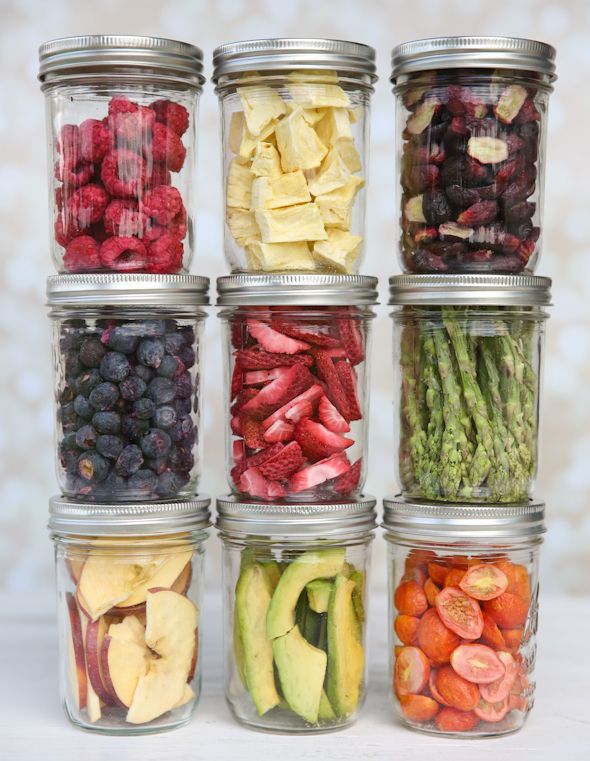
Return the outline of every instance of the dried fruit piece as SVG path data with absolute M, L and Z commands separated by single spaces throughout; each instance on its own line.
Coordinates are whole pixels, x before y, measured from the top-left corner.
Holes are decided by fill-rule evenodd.
M 471 567 L 465 574 L 459 583 L 459 587 L 470 596 L 478 600 L 490 600 L 499 596 L 505 591 L 508 585 L 508 579 L 504 573 L 494 565 L 489 563 L 485 563 Z
M 519 671 L 519 667 L 512 655 L 509 652 L 501 651 L 496 654 L 505 667 L 505 672 L 497 681 L 480 685 L 480 690 L 482 699 L 490 703 L 497 703 L 507 698 L 513 686 Z
M 480 690 L 476 685 L 460 676 L 451 666 L 443 666 L 437 671 L 436 682 L 436 687 L 443 700 L 446 705 L 465 711 L 471 711 L 477 706 L 480 700 Z
M 497 597 L 484 602 L 484 611 L 490 615 L 500 628 L 513 629 L 524 625 L 528 616 L 529 604 L 528 600 L 520 596 L 510 592 L 505 592 Z
M 351 465 L 348 470 L 336 478 L 333 484 L 333 489 L 336 494 L 352 494 L 357 491 L 359 486 L 362 468 L 362 459 L 359 458 L 356 462 Z
M 440 102 L 435 98 L 429 98 L 420 104 L 406 122 L 406 130 L 412 135 L 417 135 L 423 132 L 431 123 L 435 114 L 440 110 Z
M 483 629 L 483 619 L 481 610 L 477 602 L 464 593 L 460 588 L 453 586 L 448 586 L 443 589 L 436 598 L 436 609 L 444 625 L 464 639 L 477 639 L 481 636 Z
M 420 693 L 428 683 L 430 672 L 430 665 L 426 656 L 419 648 L 412 646 L 408 647 L 404 647 L 396 658 L 394 668 L 394 687 L 396 695 L 400 697 L 404 695 Z
M 440 665 L 449 662 L 452 653 L 459 645 L 461 641 L 460 637 L 448 628 L 443 623 L 435 608 L 431 608 L 425 612 L 420 621 L 417 634 L 418 642 L 420 647 L 432 661 L 433 665 Z
M 259 465 L 259 469 L 263 476 L 272 481 L 287 478 L 300 468 L 304 460 L 301 448 L 297 442 L 293 441 L 281 449 L 281 451 L 270 457 Z
M 99 246 L 92 236 L 80 236 L 73 239 L 67 246 L 63 261 L 66 271 L 71 272 L 89 272 L 97 270 L 100 268 Z
M 467 151 L 468 155 L 483 164 L 497 164 L 503 162 L 508 158 L 509 152 L 507 142 L 499 138 L 489 137 L 473 137 L 468 140 Z
M 463 711 L 450 707 L 445 707 L 436 715 L 434 720 L 437 727 L 441 732 L 450 732 L 448 733 L 470 731 L 479 723 L 479 719 L 474 712 L 469 712 Z
M 494 650 L 484 645 L 474 644 L 465 644 L 457 647 L 451 655 L 451 665 L 456 672 L 466 680 L 480 685 L 494 682 L 502 677 L 505 672 L 505 667 Z
M 100 260 L 103 267 L 123 272 L 140 272 L 146 268 L 148 258 L 146 248 L 144 244 L 138 239 L 131 237 L 111 237 L 104 241 L 100 248 Z
M 401 614 L 394 619 L 394 629 L 399 639 L 403 644 L 408 646 L 416 643 L 416 638 L 419 622 L 419 618 L 411 615 Z
M 428 602 L 422 586 L 415 581 L 405 581 L 398 585 L 394 595 L 394 604 L 398 612 L 405 615 L 420 617 L 428 609 Z
M 439 711 L 439 706 L 437 702 L 428 696 L 409 694 L 411 695 L 403 695 L 399 698 L 402 711 L 406 719 L 410 721 L 423 722 L 427 722 L 433 719 Z
M 493 201 L 481 201 L 468 208 L 458 215 L 457 222 L 461 225 L 471 227 L 485 225 L 491 222 L 496 218 L 499 208 L 497 202 Z
M 499 97 L 498 102 L 494 108 L 494 112 L 497 118 L 502 122 L 506 124 L 511 124 L 519 113 L 527 97 L 527 90 L 522 86 L 517 84 L 513 84 L 506 87 Z

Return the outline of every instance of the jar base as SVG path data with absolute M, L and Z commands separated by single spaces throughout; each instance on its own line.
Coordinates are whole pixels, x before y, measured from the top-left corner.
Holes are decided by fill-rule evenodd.
M 109 709 L 105 709 L 105 718 L 101 718 L 97 723 L 93 724 L 84 722 L 72 714 L 64 701 L 62 705 L 64 712 L 69 721 L 77 728 L 83 731 L 91 733 L 106 735 L 128 736 L 153 734 L 170 731 L 186 725 L 191 721 L 195 709 L 193 708 L 187 715 L 180 719 L 157 719 L 144 725 L 132 725 L 122 721 L 119 726 L 111 724 L 107 725 L 101 722 L 113 720 L 108 716 Z
M 272 713 L 277 715 L 277 720 L 284 717 L 284 723 L 281 725 L 273 726 L 263 722 L 263 717 L 259 717 L 254 713 L 251 718 L 238 713 L 229 701 L 226 701 L 231 714 L 237 723 L 249 729 L 263 733 L 284 735 L 295 734 L 326 734 L 345 729 L 353 725 L 356 721 L 356 714 L 352 717 L 336 724 L 328 725 L 311 725 L 303 722 L 303 720 L 293 714 L 280 708 L 273 709 Z

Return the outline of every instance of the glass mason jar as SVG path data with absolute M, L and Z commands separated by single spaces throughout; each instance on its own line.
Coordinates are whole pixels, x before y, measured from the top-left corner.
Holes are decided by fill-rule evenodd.
M 313 732 L 341 728 L 354 722 L 364 702 L 367 682 L 366 633 L 367 598 L 370 550 L 375 524 L 375 499 L 366 496 L 347 503 L 270 506 L 266 504 L 240 502 L 231 496 L 217 499 L 217 525 L 223 541 L 224 633 L 225 694 L 230 710 L 240 723 L 259 729 L 281 732 Z
M 542 247 L 542 221 L 548 98 L 555 78 L 555 50 L 551 46 L 531 40 L 501 37 L 451 37 L 420 40 L 400 45 L 392 51 L 392 78 L 396 98 L 397 154 L 399 176 L 398 203 L 400 210 L 400 266 L 404 272 L 505 273 L 534 272 Z
M 522 502 L 532 495 L 538 464 L 539 408 L 545 321 L 548 315 L 543 307 L 550 304 L 550 279 L 533 276 L 443 276 L 403 275 L 390 278 L 393 330 L 395 433 L 397 479 L 405 497 L 453 502 L 495 503 Z
M 60 696 L 66 715 L 76 726 L 107 734 L 132 734 L 153 733 L 188 723 L 198 703 L 201 687 L 200 641 L 201 629 L 200 610 L 204 583 L 204 548 L 209 522 L 209 498 L 200 497 L 184 502 L 118 505 L 111 504 L 91 505 L 55 497 L 50 502 L 49 530 L 55 545 L 59 647 Z
M 214 80 L 220 100 L 222 126 L 225 215 L 224 242 L 226 258 L 232 272 L 280 272 L 357 273 L 362 262 L 365 236 L 365 187 L 368 177 L 369 101 L 375 79 L 375 51 L 366 45 L 326 39 L 267 39 L 226 44 L 214 50 Z
M 102 501 L 142 501 L 193 496 L 200 477 L 200 419 L 201 334 L 205 315 L 202 306 L 208 303 L 208 279 L 194 276 L 112 275 L 55 276 L 48 279 L 47 293 L 53 327 L 53 357 L 55 386 L 57 474 L 61 492 L 68 497 Z
M 515 505 L 493 507 L 412 503 L 397 497 L 383 500 L 385 537 L 388 542 L 390 668 L 392 673 L 394 711 L 411 728 L 430 733 L 465 737 L 492 736 L 510 733 L 521 728 L 534 703 L 539 580 L 539 551 L 544 531 L 544 503 L 533 501 Z
M 356 276 L 303 275 L 245 276 L 218 278 L 218 303 L 222 309 L 225 373 L 226 445 L 227 477 L 232 492 L 248 498 L 302 502 L 339 500 L 359 494 L 364 486 L 367 458 L 369 402 L 368 368 L 370 323 L 374 315 L 370 305 L 377 303 L 376 278 Z
M 46 43 L 40 47 L 40 80 L 46 104 L 51 250 L 57 272 L 112 272 L 175 274 L 189 270 L 194 248 L 194 208 L 197 106 L 203 83 L 201 50 L 185 43 L 153 37 L 92 35 L 63 38 Z

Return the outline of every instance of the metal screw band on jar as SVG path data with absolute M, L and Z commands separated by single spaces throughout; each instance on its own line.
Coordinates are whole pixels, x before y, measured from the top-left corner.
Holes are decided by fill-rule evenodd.
M 292 305 L 310 306 L 339 305 L 371 305 L 377 303 L 377 277 L 350 275 L 235 275 L 218 278 L 217 283 L 218 295 L 217 306 L 275 305 L 287 306 Z
M 509 275 L 406 275 L 392 276 L 389 281 L 390 291 L 389 305 L 450 305 L 539 306 L 549 306 L 551 302 L 551 278 L 528 275 L 513 276 Z

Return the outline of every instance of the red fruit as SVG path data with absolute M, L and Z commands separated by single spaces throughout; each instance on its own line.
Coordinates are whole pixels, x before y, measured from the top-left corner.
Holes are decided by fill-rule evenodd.
M 110 198 L 102 186 L 95 184 L 87 184 L 72 193 L 68 201 L 67 206 L 70 217 L 76 225 L 84 229 L 97 222 L 102 218 Z
M 348 470 L 349 466 L 348 458 L 342 453 L 333 456 L 321 461 L 315 463 L 300 470 L 292 476 L 289 481 L 289 492 L 294 494 L 309 490 L 326 481 L 336 478 Z
M 405 173 L 404 180 L 407 187 L 414 193 L 421 193 L 438 185 L 440 176 L 440 171 L 437 166 L 431 164 L 427 165 L 417 165 L 413 166 Z
M 160 122 L 156 122 L 153 126 L 151 144 L 147 143 L 143 145 L 144 155 L 154 161 L 164 163 L 169 170 L 173 172 L 179 172 L 182 168 L 186 154 L 186 149 L 177 133 Z
M 301 409 L 300 405 L 307 403 L 312 404 L 323 395 L 324 391 L 322 387 L 318 384 L 311 385 L 311 387 L 288 402 L 263 421 L 264 428 L 269 429 L 275 423 L 286 418 L 287 413 L 296 408 Z
M 265 500 L 268 496 L 268 483 L 267 481 L 256 467 L 252 467 L 243 472 L 239 481 L 239 487 L 240 491 L 252 497 L 257 497 Z
M 130 199 L 114 199 L 108 205 L 104 213 L 103 224 L 108 235 L 126 237 L 137 236 L 142 238 L 147 222 L 147 218 L 143 211 L 139 210 L 137 202 Z
M 178 272 L 182 269 L 184 247 L 182 241 L 172 235 L 164 234 L 151 244 L 148 249 L 148 271 L 152 273 L 163 274 L 174 274 Z
M 440 563 L 432 562 L 428 564 L 428 573 L 430 577 L 436 584 L 440 586 L 444 586 L 445 581 L 449 568 L 445 565 Z
M 349 470 L 337 478 L 333 486 L 334 492 L 341 494 L 349 494 L 357 490 L 360 480 L 362 465 L 362 459 L 358 459 L 349 469 Z
M 110 152 L 104 157 L 101 168 L 101 179 L 107 191 L 112 195 L 118 197 L 130 197 L 135 198 L 139 197 L 147 179 L 146 163 L 141 157 L 129 150 L 115 150 Z
M 233 460 L 235 465 L 240 466 L 246 463 L 246 453 L 244 441 L 240 440 L 238 441 L 234 441 L 232 446 Z
M 440 665 L 449 662 L 452 653 L 460 644 L 461 640 L 459 636 L 445 626 L 435 608 L 431 608 L 424 613 L 421 619 L 417 634 L 418 640 L 418 644 L 435 665 Z
M 459 568 L 452 568 L 446 574 L 444 583 L 444 587 L 454 586 L 458 586 L 460 582 L 465 574 L 465 571 Z
M 186 236 L 188 228 L 187 223 L 187 213 L 183 205 L 181 209 L 168 225 L 168 231 L 182 241 Z
M 257 396 L 244 405 L 242 412 L 259 420 L 266 418 L 281 407 L 308 389 L 313 383 L 313 377 L 307 368 L 301 365 L 295 365 L 285 374 L 277 378 L 261 389 Z
M 481 201 L 472 205 L 458 215 L 457 222 L 462 225 L 470 227 L 484 225 L 493 221 L 497 216 L 499 209 L 497 202 L 490 199 L 490 201 Z
M 238 361 L 236 361 L 232 372 L 230 395 L 232 401 L 238 394 L 242 388 L 243 384 L 243 374 L 242 367 Z
M 440 588 L 433 582 L 431 578 L 427 578 L 424 584 L 424 591 L 429 605 L 434 607 L 437 594 L 440 592 Z
M 64 186 L 75 187 L 79 187 L 84 185 L 90 181 L 93 175 L 93 165 L 83 161 L 73 164 L 67 162 L 63 160 L 58 160 L 55 165 L 54 173 L 56 179 L 63 182 Z
M 246 464 L 247 468 L 254 467 L 258 467 L 285 449 L 282 443 L 276 443 L 271 446 L 269 446 L 257 453 L 251 456 L 246 458 Z
M 256 320 L 248 320 L 248 329 L 251 336 L 267 351 L 275 353 L 283 353 L 291 355 L 302 351 L 306 351 L 310 348 L 309 344 L 289 337 L 275 330 L 269 325 L 263 322 Z
M 267 442 L 264 439 L 263 433 L 264 433 L 261 422 L 258 420 L 242 415 L 240 418 L 240 432 L 246 444 L 249 449 L 257 449 L 264 448 Z
M 87 272 L 100 269 L 99 244 L 91 237 L 86 235 L 74 238 L 68 245 L 63 260 L 64 268 L 69 272 Z
M 492 702 L 481 699 L 477 706 L 474 708 L 474 712 L 477 717 L 483 721 L 494 723 L 501 721 L 506 715 L 510 709 L 510 703 L 507 698 L 500 701 Z
M 284 442 L 293 440 L 294 436 L 294 425 L 291 424 L 279 419 L 272 424 L 264 433 L 264 439 L 268 442 Z
M 401 708 L 404 715 L 409 721 L 423 722 L 427 722 L 433 719 L 439 711 L 439 706 L 437 702 L 429 697 L 421 695 L 412 695 L 402 695 L 399 699 Z
M 492 617 L 488 614 L 484 612 L 483 614 L 484 626 L 482 633 L 481 638 L 486 644 L 497 650 L 502 650 L 506 648 L 506 643 L 503 634 Z
M 362 333 L 359 324 L 357 320 L 349 318 L 337 320 L 338 329 L 342 345 L 351 364 L 356 365 L 363 361 L 365 357 L 364 352 L 364 345 Z
M 350 426 L 326 396 L 322 396 L 319 403 L 318 410 L 319 419 L 322 424 L 331 431 L 337 433 L 350 432 Z
M 169 100 L 159 100 L 152 103 L 150 107 L 155 113 L 157 122 L 164 124 L 181 137 L 189 127 L 189 112 L 184 106 Z
M 66 124 L 61 127 L 59 137 L 56 142 L 56 148 L 62 160 L 72 166 L 78 163 L 81 157 L 79 127 L 72 124 Z
M 419 617 L 428 609 L 428 603 L 423 588 L 417 581 L 410 580 L 400 583 L 394 593 L 394 604 L 398 612 L 407 615 Z
M 315 331 L 307 327 L 304 328 L 278 319 L 273 319 L 273 325 L 277 330 L 283 334 L 307 343 L 326 348 L 338 347 L 339 343 L 338 339 L 326 333 Z
M 244 369 L 272 369 L 281 366 L 291 366 L 299 364 L 309 366 L 313 364 L 313 358 L 309 355 L 293 355 L 269 352 L 259 348 L 248 348 L 237 351 L 236 359 L 240 361 L 241 365 Z
M 99 164 L 106 154 L 112 147 L 112 138 L 108 127 L 101 120 L 91 119 L 87 119 L 79 126 L 80 151 L 82 159 L 90 163 Z
M 286 446 L 278 453 L 264 461 L 258 468 L 264 477 L 270 480 L 279 480 L 287 478 L 298 470 L 302 466 L 304 459 L 302 453 L 301 448 L 297 442 L 293 441 Z
M 419 623 L 419 618 L 409 615 L 401 614 L 396 617 L 394 624 L 394 629 L 400 641 L 405 645 L 413 645 L 416 641 L 416 636 Z
M 477 639 L 481 636 L 483 629 L 483 619 L 481 610 L 477 602 L 466 595 L 459 587 L 450 586 L 444 588 L 436 597 L 436 609 L 444 625 L 464 639 Z
M 267 499 L 281 499 L 285 497 L 287 493 L 286 488 L 280 482 L 272 481 L 268 483 L 267 490 Z
M 154 164 L 145 187 L 152 188 L 164 185 L 171 185 L 171 174 L 164 164 L 154 163 Z
M 138 110 L 138 105 L 132 101 L 130 101 L 126 96 L 118 95 L 111 98 L 108 107 L 108 112 L 109 116 L 121 113 L 131 113 Z
M 280 367 L 270 370 L 249 371 L 244 374 L 244 384 L 249 386 L 254 385 L 263 385 L 282 376 L 289 371 L 289 368 Z
M 523 104 L 518 114 L 514 120 L 514 123 L 518 124 L 522 124 L 538 120 L 540 120 L 540 114 L 531 98 L 528 98 Z
M 436 701 L 442 705 L 448 705 L 440 693 L 437 688 L 436 682 L 437 678 L 438 670 L 431 669 L 428 688 L 431 694 Z
M 457 647 L 451 655 L 451 665 L 458 674 L 468 681 L 482 685 L 494 682 L 502 677 L 505 672 L 505 667 L 494 650 L 484 645 L 474 644 L 464 644 Z
M 233 434 L 238 436 L 242 436 L 242 424 L 240 418 L 237 416 L 233 416 L 230 421 L 230 427 Z
M 314 411 L 313 404 L 309 400 L 305 399 L 293 405 L 285 414 L 285 419 L 294 425 L 304 418 L 308 418 L 312 416 Z
M 520 596 L 510 592 L 505 592 L 498 597 L 484 602 L 483 610 L 491 616 L 500 628 L 505 629 L 513 629 L 521 627 L 525 624 L 528 615 L 529 605 L 529 601 Z
M 313 462 L 324 459 L 331 455 L 342 451 L 355 443 L 353 439 L 348 439 L 330 431 L 320 423 L 317 423 L 307 418 L 303 418 L 295 427 L 295 437 L 301 446 L 303 452 L 306 457 Z
M 436 716 L 434 720 L 437 727 L 441 732 L 459 732 L 468 731 L 474 728 L 479 722 L 478 717 L 472 712 L 463 711 L 450 707 L 444 707 Z
M 452 667 L 447 665 L 440 668 L 437 673 L 436 682 L 436 689 L 443 698 L 445 704 L 458 709 L 466 711 L 472 710 L 478 705 L 480 698 L 480 692 L 478 686 L 466 680 L 457 674 Z
M 471 597 L 478 600 L 489 600 L 497 597 L 505 591 L 508 585 L 508 580 L 505 574 L 493 564 L 485 563 L 473 566 L 466 572 L 459 583 L 459 587 L 467 594 Z
M 494 682 L 480 685 L 481 698 L 490 703 L 497 703 L 507 698 L 513 686 L 519 671 L 519 666 L 511 654 L 505 651 L 501 651 L 496 654 L 505 667 L 505 671 L 504 675 Z
M 176 187 L 163 185 L 154 188 L 146 193 L 142 200 L 142 210 L 160 225 L 168 225 L 180 213 L 183 208 L 183 203 L 182 198 Z
M 428 683 L 430 672 L 430 665 L 426 656 L 418 647 L 411 646 L 409 647 L 404 647 L 395 661 L 394 670 L 394 686 L 395 692 L 398 698 L 404 695 L 420 693 Z
M 513 653 L 516 653 L 520 647 L 523 635 L 523 628 L 517 628 L 513 629 L 505 629 L 500 631 L 505 643 L 506 649 Z
M 346 396 L 349 412 L 348 420 L 362 420 L 362 412 L 358 400 L 356 390 L 357 381 L 355 373 L 352 367 L 346 360 L 336 362 L 336 370 L 342 387 Z
M 343 387 L 338 373 L 334 365 L 332 358 L 328 352 L 323 350 L 315 352 L 317 370 L 320 377 L 327 385 L 327 394 L 330 400 L 347 421 L 351 419 L 351 414 L 349 404 L 346 393 Z
M 506 560 L 500 560 L 495 563 L 496 567 L 504 573 L 508 580 L 508 585 L 505 591 L 515 594 L 530 602 L 531 593 L 530 582 L 529 575 L 525 566 L 518 564 L 514 564 Z
M 107 268 L 122 272 L 139 272 L 145 269 L 147 264 L 147 253 L 146 248 L 142 242 L 136 238 L 130 237 L 112 237 L 107 239 L 101 244 L 100 251 L 100 256 L 101 264 Z

